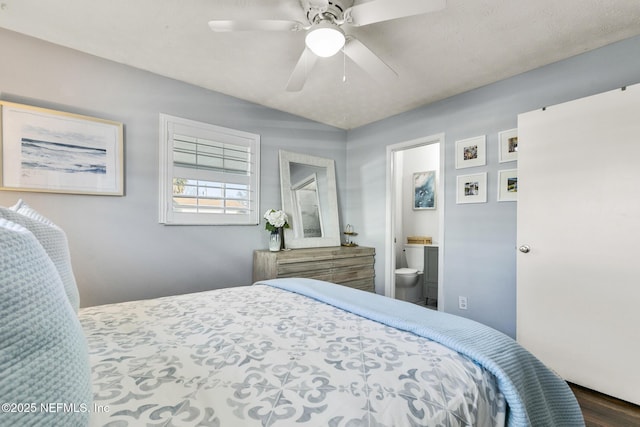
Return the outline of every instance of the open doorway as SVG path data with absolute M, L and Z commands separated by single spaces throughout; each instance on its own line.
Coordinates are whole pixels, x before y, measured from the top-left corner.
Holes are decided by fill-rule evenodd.
M 420 275 L 416 286 L 405 287 L 406 277 L 399 278 L 401 288 L 397 289 L 396 270 L 408 267 L 406 249 L 415 252 L 415 246 L 406 246 L 410 237 L 413 244 L 424 244 L 437 253 L 437 271 L 442 271 L 443 260 L 444 222 L 444 133 L 388 146 L 387 151 L 386 225 L 385 260 L 386 258 L 385 296 L 403 299 L 423 305 L 427 303 L 433 307 L 443 307 L 442 293 L 442 278 L 439 274 L 429 289 L 424 276 Z M 432 176 L 435 182 L 425 188 L 421 185 Z M 427 200 L 420 200 L 421 195 Z M 429 245 L 427 238 L 432 238 Z

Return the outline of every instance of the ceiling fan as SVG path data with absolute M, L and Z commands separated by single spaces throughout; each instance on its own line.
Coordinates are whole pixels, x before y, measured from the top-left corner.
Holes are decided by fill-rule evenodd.
M 330 57 L 341 51 L 365 71 L 378 80 L 383 81 L 397 77 L 397 73 L 361 42 L 345 31 L 343 27 L 359 27 L 385 21 L 437 11 L 445 8 L 447 0 L 374 0 L 354 5 L 354 0 L 299 0 L 306 15 L 307 23 L 291 20 L 212 20 L 208 23 L 213 32 L 252 31 L 306 31 L 305 42 L 306 46 L 299 59 L 289 79 L 286 87 L 287 91 L 301 91 L 306 81 L 308 73 L 314 66 L 318 57 Z

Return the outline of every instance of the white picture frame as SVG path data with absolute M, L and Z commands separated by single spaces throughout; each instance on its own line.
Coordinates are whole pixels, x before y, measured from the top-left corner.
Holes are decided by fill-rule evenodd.
M 487 203 L 487 173 L 485 172 L 473 174 L 463 175 L 457 176 L 456 191 L 456 204 L 481 203 Z
M 498 171 L 498 184 L 497 199 L 499 202 L 508 201 L 517 201 L 517 194 L 518 184 L 517 169 L 506 169 Z
M 512 161 L 517 161 L 518 147 L 518 137 L 517 128 L 501 131 L 498 135 L 499 151 L 499 163 L 511 162 Z
M 76 114 L 3 101 L 0 101 L 0 190 L 124 196 L 123 140 L 123 123 Z
M 455 168 L 460 169 L 486 165 L 486 135 L 482 135 L 457 141 L 455 143 L 456 154 L 455 161 Z

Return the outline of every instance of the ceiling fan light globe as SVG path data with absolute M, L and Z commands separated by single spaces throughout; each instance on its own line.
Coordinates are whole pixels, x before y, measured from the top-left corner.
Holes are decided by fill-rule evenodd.
M 319 25 L 308 32 L 305 39 L 306 45 L 314 54 L 320 57 L 331 57 L 341 50 L 345 43 L 345 36 L 343 31 L 338 27 L 334 25 Z

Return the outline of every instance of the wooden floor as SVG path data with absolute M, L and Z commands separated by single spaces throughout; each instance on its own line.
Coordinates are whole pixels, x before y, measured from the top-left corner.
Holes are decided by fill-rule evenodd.
M 571 383 L 570 385 L 581 407 L 583 415 L 585 419 L 586 427 L 640 427 L 640 406 L 616 399 L 611 397 Z

